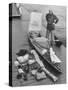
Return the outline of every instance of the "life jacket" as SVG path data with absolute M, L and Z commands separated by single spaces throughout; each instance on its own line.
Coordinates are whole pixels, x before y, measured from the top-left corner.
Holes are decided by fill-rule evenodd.
M 50 31 L 55 29 L 55 27 L 54 22 L 56 24 L 58 22 L 58 18 L 53 14 L 48 14 L 46 15 L 47 25 L 47 29 L 50 30 Z
M 48 24 L 52 24 L 55 23 L 55 25 L 58 21 L 58 18 L 53 14 L 48 14 L 47 13 L 46 18 Z

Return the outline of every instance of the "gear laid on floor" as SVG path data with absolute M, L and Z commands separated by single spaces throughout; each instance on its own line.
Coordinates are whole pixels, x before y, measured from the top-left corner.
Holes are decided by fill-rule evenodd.
M 22 50 L 21 50 L 16 54 L 17 56 L 16 61 L 14 63 L 17 68 L 18 73 L 17 78 L 17 79 L 21 79 L 23 76 L 23 80 L 27 81 L 28 79 L 28 74 L 32 75 L 32 77 L 33 75 L 36 80 L 41 80 L 46 78 L 46 75 L 43 71 L 40 66 L 35 59 L 35 57 L 32 53 L 28 53 L 30 52 L 24 49 Z

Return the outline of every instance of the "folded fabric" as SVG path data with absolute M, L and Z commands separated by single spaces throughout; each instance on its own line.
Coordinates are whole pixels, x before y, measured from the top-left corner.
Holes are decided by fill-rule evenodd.
M 37 78 L 36 76 L 37 80 L 44 79 L 46 78 L 46 74 L 43 72 L 39 73 L 38 71 L 36 74 Z
M 18 60 L 17 62 L 16 60 L 14 63 L 15 66 L 18 66 L 19 64 Z
M 32 64 L 36 62 L 36 60 L 34 59 L 30 59 L 28 62 L 28 64 Z
M 26 62 L 28 59 L 29 55 L 27 54 L 23 56 L 17 56 L 17 60 L 21 63 Z
M 32 75 L 35 75 L 37 71 L 37 69 L 35 70 L 31 70 Z
M 20 74 L 24 73 L 23 69 L 19 68 L 21 69 L 18 69 L 18 73 Z
M 47 54 L 47 49 L 43 49 L 41 53 L 43 56 L 46 52 Z
M 50 57 L 52 62 L 55 63 L 61 63 L 61 61 L 56 55 L 52 48 L 50 48 Z

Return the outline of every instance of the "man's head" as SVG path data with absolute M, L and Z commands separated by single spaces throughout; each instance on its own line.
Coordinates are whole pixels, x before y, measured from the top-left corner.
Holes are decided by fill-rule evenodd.
M 52 10 L 49 10 L 49 14 L 53 14 Z

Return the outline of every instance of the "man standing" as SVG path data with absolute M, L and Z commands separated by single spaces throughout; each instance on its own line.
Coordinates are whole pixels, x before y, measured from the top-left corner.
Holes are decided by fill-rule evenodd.
M 49 38 L 49 34 L 51 34 L 51 41 L 53 40 L 52 37 L 53 39 L 52 35 L 52 31 L 55 30 L 55 25 L 58 21 L 58 17 L 57 19 L 56 15 L 53 14 L 52 9 L 51 11 L 50 9 L 48 14 L 46 14 L 47 27 L 46 39 L 47 38 Z

